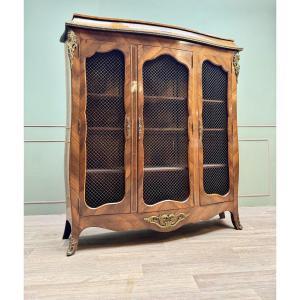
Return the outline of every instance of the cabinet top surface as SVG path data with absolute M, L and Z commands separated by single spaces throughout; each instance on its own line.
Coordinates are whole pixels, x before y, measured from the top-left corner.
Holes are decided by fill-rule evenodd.
M 72 20 L 66 23 L 66 28 L 82 28 L 96 30 L 118 32 L 134 33 L 138 34 L 160 36 L 172 38 L 196 43 L 205 44 L 217 47 L 241 51 L 242 49 L 235 44 L 233 40 L 219 37 L 198 32 L 194 30 L 176 26 L 158 23 L 135 20 L 121 19 L 102 17 L 91 16 L 80 14 L 73 14 Z M 61 42 L 65 41 L 66 34 L 62 35 Z

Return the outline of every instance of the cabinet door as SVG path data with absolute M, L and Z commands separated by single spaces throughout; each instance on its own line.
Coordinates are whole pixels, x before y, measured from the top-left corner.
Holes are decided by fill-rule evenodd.
M 198 92 L 199 118 L 199 158 L 200 200 L 200 204 L 203 205 L 233 200 L 233 162 L 232 139 L 232 101 L 231 58 L 230 53 L 216 52 L 212 50 L 201 52 L 198 66 L 199 70 Z
M 80 44 L 81 77 L 80 108 L 80 180 L 80 215 L 92 215 L 130 212 L 131 178 L 132 124 L 130 93 L 130 45 L 89 40 L 83 40 Z
M 194 174 L 193 163 L 195 155 L 192 130 L 193 116 L 193 111 L 191 98 L 192 80 L 191 66 L 192 62 L 192 52 L 167 48 L 147 46 L 139 46 L 138 53 L 138 80 L 139 86 L 138 101 L 138 207 L 140 212 L 144 212 L 182 208 L 193 206 L 193 182 Z

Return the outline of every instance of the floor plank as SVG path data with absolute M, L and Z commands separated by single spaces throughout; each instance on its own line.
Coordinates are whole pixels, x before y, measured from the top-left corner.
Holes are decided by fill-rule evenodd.
M 189 225 L 169 234 L 149 231 L 112 232 L 104 229 L 92 228 L 84 231 L 80 238 L 79 249 L 73 257 L 65 257 L 67 242 L 61 239 L 65 219 L 63 215 L 25 216 L 25 299 L 167 299 L 219 299 L 268 300 L 275 299 L 275 280 L 276 274 L 275 255 L 276 239 L 274 207 L 241 207 L 240 216 L 244 229 L 240 231 L 233 230 L 228 212 L 224 221 L 217 218 L 208 221 Z

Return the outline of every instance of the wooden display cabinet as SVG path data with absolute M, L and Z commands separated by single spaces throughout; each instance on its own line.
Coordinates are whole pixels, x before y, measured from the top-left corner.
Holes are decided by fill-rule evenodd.
M 207 35 L 188 29 L 149 22 L 102 18 L 74 14 L 72 21 L 66 23 L 66 29 L 61 39 L 65 44 L 69 106 L 68 118 L 69 126 L 65 166 L 67 193 L 67 219 L 63 238 L 71 238 L 66 255 L 71 255 L 76 251 L 81 231 L 88 227 L 101 227 L 113 230 L 150 229 L 166 232 L 175 230 L 186 224 L 208 219 L 219 214 L 222 219 L 225 211 L 230 211 L 234 228 L 241 229 L 238 211 L 238 147 L 237 124 L 237 81 L 239 70 L 239 48 L 230 40 Z

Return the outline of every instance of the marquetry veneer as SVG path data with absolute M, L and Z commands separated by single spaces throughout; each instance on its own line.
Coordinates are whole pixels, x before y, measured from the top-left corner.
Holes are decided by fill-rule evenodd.
M 218 214 L 224 219 L 226 211 L 230 211 L 234 228 L 241 229 L 238 212 L 238 148 L 237 125 L 237 79 L 239 72 L 239 48 L 230 40 L 207 35 L 188 29 L 149 22 L 102 18 L 74 14 L 72 21 L 66 23 L 66 29 L 61 39 L 65 44 L 68 90 L 68 129 L 65 155 L 67 215 L 64 238 L 70 238 L 67 255 L 71 255 L 76 251 L 81 231 L 88 227 L 101 227 L 113 230 L 150 229 L 165 232 L 175 230 L 185 224 L 206 220 Z

